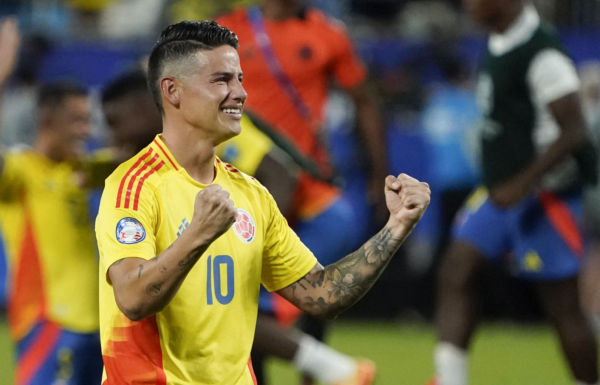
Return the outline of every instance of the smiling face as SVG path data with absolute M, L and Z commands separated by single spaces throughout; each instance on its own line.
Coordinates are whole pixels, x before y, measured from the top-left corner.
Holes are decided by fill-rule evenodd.
M 205 137 L 216 145 L 240 133 L 242 113 L 247 96 L 242 84 L 243 76 L 237 51 L 229 45 L 224 45 L 211 50 L 200 51 L 195 54 L 197 62 L 189 76 L 178 77 L 176 84 L 179 83 L 179 110 L 186 122 L 196 128 L 203 130 Z

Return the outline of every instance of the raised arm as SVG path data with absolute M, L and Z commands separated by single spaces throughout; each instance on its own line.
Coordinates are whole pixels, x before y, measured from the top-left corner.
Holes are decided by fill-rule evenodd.
M 0 24 L 0 96 L 3 93 L 8 79 L 12 73 L 16 64 L 20 42 L 20 35 L 18 27 L 18 21 L 14 18 L 6 18 Z M 4 163 L 3 151 L 0 147 L 0 172 L 2 171 Z M 0 102 L 0 117 L 1 115 L 1 104 Z
M 430 201 L 430 190 L 428 185 L 402 173 L 397 179 L 389 175 L 385 181 L 385 195 L 387 206 L 391 215 L 385 227 L 358 250 L 339 261 L 326 267 L 317 264 L 304 278 L 277 292 L 302 310 L 314 316 L 322 318 L 333 318 L 357 302 L 374 284 L 388 264 L 394 254 L 421 218 Z
M 133 321 L 141 320 L 158 312 L 168 305 L 179 289 L 188 273 L 212 242 L 228 230 L 234 223 L 237 215 L 237 211 L 227 191 L 222 189 L 220 185 L 210 185 L 197 194 L 194 209 L 194 215 L 189 226 L 169 248 L 157 256 L 149 260 L 134 257 L 121 259 L 113 263 L 108 271 L 109 279 L 113 286 L 116 302 L 123 314 Z

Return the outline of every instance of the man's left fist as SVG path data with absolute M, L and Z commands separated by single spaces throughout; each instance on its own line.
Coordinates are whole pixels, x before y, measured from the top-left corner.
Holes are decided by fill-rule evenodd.
M 430 202 L 431 191 L 428 184 L 420 181 L 405 174 L 401 174 L 396 178 L 392 176 L 388 176 L 385 181 L 385 193 L 387 206 L 390 212 L 390 220 L 394 220 L 410 231 L 419 222 Z

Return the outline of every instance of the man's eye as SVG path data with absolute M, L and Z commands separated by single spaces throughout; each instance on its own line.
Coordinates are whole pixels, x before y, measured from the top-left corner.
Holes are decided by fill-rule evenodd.
M 217 78 L 216 81 L 218 82 L 222 82 L 226 81 L 226 78 L 224 77 L 219 77 L 221 78 Z

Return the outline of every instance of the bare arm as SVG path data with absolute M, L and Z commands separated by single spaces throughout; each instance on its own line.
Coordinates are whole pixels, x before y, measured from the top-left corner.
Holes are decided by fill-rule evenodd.
M 175 295 L 189 272 L 213 241 L 229 229 L 235 220 L 237 212 L 227 192 L 218 185 L 210 185 L 200 192 L 196 198 L 193 218 L 188 228 L 166 251 L 149 260 L 134 257 L 122 259 L 113 263 L 108 270 L 108 275 L 113 287 L 116 301 L 119 308 L 130 320 L 137 321 L 143 319 L 158 312 L 168 305 Z
M 317 264 L 304 278 L 277 292 L 282 296 L 302 310 L 314 316 L 325 318 L 333 318 L 355 303 L 372 287 L 388 264 L 392 257 L 420 219 L 429 203 L 430 193 L 428 185 L 401 173 L 398 179 L 390 176 L 386 179 L 386 202 L 391 214 L 389 221 L 383 229 L 358 250 L 339 261 L 326 267 Z
M 7 18 L 0 23 L 0 95 L 2 94 L 9 78 L 13 71 L 16 64 L 20 42 L 20 35 L 18 27 L 18 21 L 14 18 Z M 0 172 L 2 171 L 4 164 L 3 150 L 0 147 Z M 0 109 L 0 116 L 2 111 Z
M 269 190 L 283 215 L 289 219 L 293 213 L 293 199 L 298 180 L 298 172 L 297 168 L 291 159 L 288 159 L 287 155 L 277 148 L 274 148 L 271 152 L 264 157 L 258 167 L 255 173 L 255 177 Z
M 367 81 L 348 91 L 356 107 L 356 112 L 358 124 L 357 127 L 360 138 L 364 141 L 368 158 L 369 166 L 368 200 L 376 207 L 376 219 L 380 222 L 384 222 L 388 212 L 385 208 L 385 200 L 380 188 L 381 182 L 388 175 L 387 156 L 385 140 L 385 124 L 377 94 L 373 86 L 370 82 Z
M 585 139 L 586 125 L 583 115 L 578 94 L 572 93 L 551 102 L 548 106 L 561 130 L 560 136 L 546 151 L 520 173 L 510 180 L 491 189 L 490 196 L 495 203 L 501 206 L 510 206 L 516 203 L 532 190 L 543 176 L 547 172 L 558 163 L 567 155 L 577 149 Z

